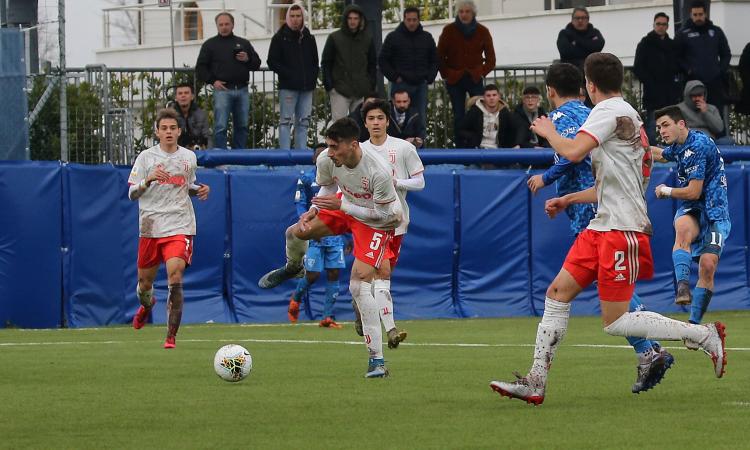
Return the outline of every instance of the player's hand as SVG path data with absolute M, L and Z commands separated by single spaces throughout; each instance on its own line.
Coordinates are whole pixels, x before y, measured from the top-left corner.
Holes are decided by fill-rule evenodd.
M 148 185 L 155 181 L 162 183 L 164 183 L 168 181 L 170 177 L 170 174 L 164 170 L 161 166 L 157 166 L 157 167 L 152 173 L 147 176 L 146 181 Z
M 213 84 L 215 90 L 227 90 L 226 85 L 225 87 L 226 82 L 218 80 L 215 80 Z
M 208 185 L 200 183 L 196 195 L 198 199 L 204 201 L 208 199 L 209 191 L 210 193 L 210 188 Z
M 532 193 L 535 194 L 542 188 L 545 186 L 543 180 L 542 175 L 534 175 L 528 179 L 527 184 Z
M 663 188 L 667 188 L 668 187 L 664 184 L 659 184 L 655 189 L 655 194 L 657 199 L 664 199 L 669 198 L 669 195 L 667 195 Z
M 561 197 L 549 199 L 545 202 L 545 212 L 551 219 L 555 217 L 558 213 L 564 210 L 568 205 L 566 200 Z
M 341 199 L 336 195 L 331 195 L 329 196 L 319 196 L 313 197 L 312 202 L 314 205 L 320 208 L 330 210 L 341 210 Z
M 298 228 L 304 232 L 308 231 L 311 227 L 309 223 L 318 215 L 318 210 L 315 208 L 311 208 L 310 210 L 302 214 L 298 222 Z
M 546 116 L 541 116 L 534 120 L 534 121 L 530 127 L 530 130 L 539 136 L 544 138 L 548 138 L 556 133 L 555 127 L 552 121 Z

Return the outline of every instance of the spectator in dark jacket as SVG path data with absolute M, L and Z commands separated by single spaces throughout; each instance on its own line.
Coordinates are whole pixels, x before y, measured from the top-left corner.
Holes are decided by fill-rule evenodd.
M 454 116 L 454 136 L 457 136 L 458 129 L 466 112 L 465 105 L 467 93 L 469 97 L 482 95 L 484 91 L 484 85 L 483 78 L 494 69 L 496 60 L 492 37 L 488 29 L 476 21 L 477 8 L 472 0 L 460 0 L 456 2 L 456 17 L 455 21 L 445 26 L 440 36 L 437 49 L 439 61 L 439 69 L 449 95 Z M 454 137 L 454 141 L 458 142 L 458 138 Z
M 488 84 L 484 89 L 483 97 L 476 97 L 470 100 L 470 103 L 474 102 L 464 117 L 457 134 L 457 148 L 511 148 L 514 144 L 512 116 L 507 104 L 500 98 L 499 91 L 496 85 Z
M 278 77 L 280 111 L 279 130 L 279 149 L 291 149 L 291 129 L 294 122 L 294 144 L 296 149 L 307 149 L 307 135 L 312 108 L 313 94 L 318 74 L 318 53 L 315 39 L 304 25 L 304 10 L 299 3 L 295 3 L 287 10 L 285 23 L 271 39 L 267 63 L 270 69 L 274 71 Z
M 750 42 L 744 48 L 741 55 L 738 68 L 741 81 L 742 81 L 742 88 L 740 101 L 736 107 L 736 111 L 745 114 L 750 114 Z
M 365 16 L 361 8 L 356 5 L 349 5 L 344 10 L 342 27 L 328 36 L 321 57 L 321 67 L 324 87 L 329 94 L 333 121 L 345 117 L 353 111 L 363 100 L 364 95 L 374 90 L 377 64 L 375 47 L 371 33 L 366 28 Z
M 387 134 L 407 141 L 417 148 L 422 148 L 426 134 L 425 128 L 422 124 L 419 113 L 415 107 L 411 105 L 411 101 L 408 92 L 404 89 L 393 91 L 391 97 L 392 109 Z
M 708 94 L 707 102 L 717 107 L 723 115 L 723 108 L 725 103 L 723 82 L 727 76 L 731 57 L 731 53 L 727 39 L 722 29 L 715 25 L 708 19 L 706 4 L 700 1 L 691 2 L 690 18 L 676 35 L 675 40 L 679 61 L 688 80 L 700 80 L 706 87 Z
M 538 136 L 529 129 L 535 119 L 546 114 L 545 110 L 540 106 L 541 100 L 541 92 L 536 86 L 528 86 L 523 91 L 523 100 L 517 106 L 513 112 L 513 119 L 515 131 L 515 140 L 513 148 L 536 148 L 549 147 L 547 140 Z
M 423 29 L 419 20 L 420 12 L 418 7 L 407 7 L 404 11 L 404 18 L 402 23 L 393 31 L 386 36 L 379 55 L 378 62 L 383 75 L 390 81 L 390 87 L 391 97 L 397 91 L 402 90 L 406 91 L 419 114 L 419 118 L 423 126 L 426 126 L 427 97 L 427 85 L 433 83 L 438 71 L 438 60 L 435 42 L 431 34 Z
M 230 111 L 233 117 L 232 148 L 243 148 L 247 146 L 249 111 L 249 97 L 248 93 L 249 71 L 260 69 L 261 60 L 248 40 L 233 35 L 234 17 L 225 11 L 216 15 L 215 21 L 218 31 L 218 35 L 208 39 L 202 44 L 196 64 L 197 78 L 214 87 L 213 99 L 214 121 L 214 147 L 227 148 L 227 133 Z
M 667 32 L 669 25 L 669 15 L 659 11 L 654 17 L 653 30 L 643 37 L 636 49 L 634 65 L 634 72 L 643 85 L 643 105 L 647 113 L 646 124 L 646 131 L 650 142 L 656 143 L 656 136 L 654 112 L 667 106 L 677 104 L 681 98 L 680 67 L 676 52 L 675 42 L 669 37 Z
M 190 83 L 180 83 L 175 90 L 175 101 L 168 104 L 167 106 L 173 108 L 178 114 L 178 124 L 181 130 L 181 133 L 178 139 L 178 145 L 192 150 L 207 149 L 210 133 L 207 115 L 194 101 L 193 85 Z
M 362 108 L 367 104 L 374 100 L 379 99 L 378 94 L 374 92 L 370 92 L 365 95 L 362 102 L 347 116 L 355 121 L 359 127 L 360 133 L 359 141 L 364 142 L 370 139 L 369 132 L 365 126 L 364 120 L 364 116 L 362 114 Z
M 593 53 L 602 51 L 605 44 L 604 38 L 598 29 L 594 28 L 589 21 L 589 14 L 586 8 L 582 7 L 577 7 L 573 9 L 571 22 L 562 30 L 558 33 L 557 45 L 560 55 L 560 61 L 570 63 L 576 66 L 583 71 L 583 65 L 587 56 Z

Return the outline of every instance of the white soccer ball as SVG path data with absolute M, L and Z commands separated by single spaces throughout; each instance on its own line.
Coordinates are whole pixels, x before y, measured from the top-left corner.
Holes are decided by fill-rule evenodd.
M 214 368 L 217 375 L 224 380 L 230 382 L 238 382 L 245 378 L 252 371 L 252 358 L 247 349 L 239 345 L 234 344 L 230 344 L 222 347 L 218 350 L 214 358 Z

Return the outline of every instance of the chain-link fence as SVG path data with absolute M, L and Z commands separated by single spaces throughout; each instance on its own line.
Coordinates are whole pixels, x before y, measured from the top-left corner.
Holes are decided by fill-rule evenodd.
M 153 126 L 157 110 L 165 106 L 174 96 L 174 85 L 186 82 L 194 85 L 197 104 L 209 114 L 209 124 L 213 126 L 213 108 L 210 89 L 198 86 L 192 68 L 179 68 L 173 73 L 169 68 L 108 68 L 101 65 L 67 69 L 69 159 L 73 162 L 131 164 L 137 152 L 154 144 Z M 250 82 L 251 110 L 246 148 L 277 148 L 279 111 L 277 86 L 275 74 L 267 69 L 251 72 Z M 428 93 L 427 136 L 425 148 L 453 148 L 453 116 L 447 92 L 441 80 L 431 85 Z M 59 105 L 58 96 L 53 94 L 30 129 L 32 159 L 60 159 Z M 497 84 L 507 104 L 514 105 L 521 102 L 523 88 L 535 84 L 545 95 L 544 82 L 546 67 L 498 66 L 488 76 L 485 82 Z M 320 140 L 330 122 L 330 109 L 326 92 L 319 86 L 314 95 L 312 117 L 308 138 L 310 145 Z M 730 112 L 728 121 L 730 134 L 737 144 L 750 145 L 750 117 Z M 630 103 L 641 111 L 641 84 L 627 69 L 623 93 Z M 29 80 L 29 99 L 31 112 L 52 77 L 48 75 L 39 75 Z M 738 78 L 735 70 L 731 74 Z

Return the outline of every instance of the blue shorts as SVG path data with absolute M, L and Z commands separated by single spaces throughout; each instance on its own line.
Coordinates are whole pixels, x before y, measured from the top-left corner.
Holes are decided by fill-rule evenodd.
M 702 210 L 695 208 L 688 208 L 680 207 L 675 214 L 675 222 L 680 216 L 689 215 L 695 218 L 699 224 L 699 234 L 691 245 L 692 258 L 698 259 L 702 254 L 714 254 L 720 257 L 731 230 L 731 222 L 728 220 L 723 220 L 712 222 L 709 221 L 706 215 Z
M 324 246 L 310 245 L 304 257 L 304 267 L 307 272 L 321 272 L 325 269 L 338 269 L 345 268 L 345 264 L 343 246 Z

